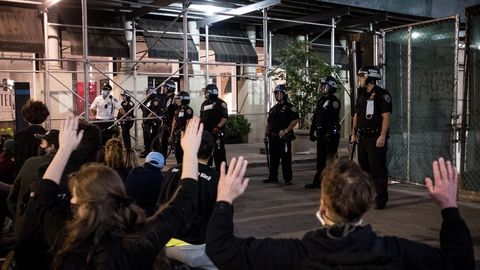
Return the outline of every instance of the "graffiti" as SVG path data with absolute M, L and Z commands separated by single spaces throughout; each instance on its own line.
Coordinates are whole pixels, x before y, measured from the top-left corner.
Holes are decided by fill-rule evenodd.
M 453 81 L 453 72 L 446 70 L 429 70 L 425 71 L 418 76 L 413 76 L 412 85 L 412 93 L 415 98 L 420 99 L 452 99 Z M 415 70 L 411 73 L 415 74 Z

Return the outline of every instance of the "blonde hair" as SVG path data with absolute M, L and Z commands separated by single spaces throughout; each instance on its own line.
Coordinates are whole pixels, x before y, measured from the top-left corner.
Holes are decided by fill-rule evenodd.
M 72 195 L 74 187 L 78 207 L 83 207 L 84 214 L 74 216 L 73 220 L 67 223 L 66 229 L 67 233 L 65 240 L 58 254 L 55 258 L 54 264 L 55 268 L 59 268 L 64 255 L 81 245 L 88 239 L 92 239 L 92 247 L 98 245 L 106 233 L 113 231 L 119 234 L 122 238 L 126 236 L 135 236 L 135 230 L 138 225 L 144 224 L 145 220 L 145 216 L 142 210 L 137 206 L 131 203 L 131 200 L 127 196 L 123 182 L 118 174 L 112 169 L 104 165 L 95 164 L 83 165 L 78 172 L 72 176 L 69 182 L 69 188 Z M 91 249 L 89 257 L 95 250 Z
M 122 142 L 118 139 L 112 138 L 107 141 L 105 147 L 105 164 L 110 167 L 115 169 L 116 168 L 120 168 L 125 167 L 124 155 L 123 146 Z

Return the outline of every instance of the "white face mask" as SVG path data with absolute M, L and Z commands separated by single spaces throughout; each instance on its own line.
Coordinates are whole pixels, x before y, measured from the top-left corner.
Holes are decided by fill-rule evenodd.
M 109 92 L 110 91 L 106 91 L 102 90 L 101 93 L 101 95 L 105 98 L 108 96 Z

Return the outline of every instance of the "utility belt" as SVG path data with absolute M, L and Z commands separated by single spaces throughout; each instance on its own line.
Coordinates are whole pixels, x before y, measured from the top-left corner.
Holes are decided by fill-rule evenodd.
M 335 135 L 340 134 L 340 127 L 335 126 L 335 127 L 328 129 L 321 126 L 317 126 L 316 130 L 317 136 L 320 135 L 327 135 L 327 134 L 331 135 Z
M 293 131 L 289 131 L 288 133 L 284 134 L 284 135 L 281 139 L 285 140 L 286 141 L 292 141 L 296 139 L 296 136 L 295 136 Z M 279 133 L 275 132 L 268 132 L 268 136 L 271 137 L 278 137 L 280 136 Z
M 381 129 L 377 128 L 358 128 L 358 133 L 360 136 L 371 137 L 380 135 L 381 131 Z

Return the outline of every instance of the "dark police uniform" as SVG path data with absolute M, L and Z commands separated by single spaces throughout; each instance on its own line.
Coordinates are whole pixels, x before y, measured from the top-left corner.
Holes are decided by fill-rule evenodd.
M 219 130 L 218 124 L 223 117 L 228 119 L 228 115 L 227 104 L 223 100 L 219 98 L 213 99 L 207 99 L 201 104 L 200 115 L 201 122 L 204 124 L 204 130 L 210 132 L 213 136 L 215 141 L 215 145 L 214 152 L 212 156 L 209 160 L 208 165 L 211 166 L 215 161 L 215 166 L 217 171 L 221 170 L 220 169 L 221 162 L 226 161 L 226 152 L 224 143 L 223 138 L 223 127 Z
M 187 121 L 193 117 L 193 110 L 190 106 L 186 105 L 182 105 L 179 109 L 176 110 L 175 115 L 175 126 L 173 132 L 173 139 L 172 137 L 175 147 L 175 155 L 177 163 L 178 164 L 182 163 L 183 157 L 183 149 L 182 149 L 180 141 L 181 137 L 181 132 L 185 130 L 187 122 Z
M 321 174 L 325 167 L 327 162 L 334 159 L 338 148 L 340 137 L 340 131 L 339 116 L 341 104 L 337 97 L 333 94 L 322 96 L 318 102 L 314 113 L 310 130 L 310 136 L 311 138 L 315 136 L 317 141 L 317 153 L 316 172 L 313 183 L 316 187 L 321 185 Z
M 297 110 L 291 103 L 285 101 L 283 104 L 278 103 L 270 109 L 267 121 L 267 134 L 269 142 L 270 160 L 270 164 L 268 182 L 278 182 L 278 169 L 280 162 L 280 158 L 282 161 L 282 168 L 283 178 L 286 184 L 292 183 L 292 166 L 291 141 L 296 138 L 292 129 L 280 139 L 279 132 L 287 128 L 291 122 L 299 118 Z
M 162 136 L 162 144 L 160 147 L 160 152 L 166 157 L 167 157 L 168 147 L 169 138 L 171 133 L 173 121 L 176 111 L 178 108 L 175 104 L 174 99 L 174 95 L 173 93 L 171 94 L 161 94 L 163 95 L 165 99 L 165 103 L 166 113 L 164 118 L 165 122 L 163 126 L 162 127 L 163 131 Z
M 159 151 L 159 149 L 151 149 L 152 141 L 159 132 L 161 121 L 157 119 L 149 119 L 144 121 L 142 125 L 144 140 L 144 145 L 145 149 L 143 153 L 145 157 L 151 150 Z M 163 116 L 165 113 L 165 98 L 160 95 L 152 94 L 149 99 L 144 102 L 144 105 L 152 111 L 159 116 Z M 151 112 L 145 108 L 142 107 L 143 117 L 148 117 Z M 158 144 L 156 147 L 154 148 L 159 148 Z
M 375 85 L 369 94 L 365 88 L 359 88 L 358 94 L 358 98 L 356 106 L 357 122 L 358 146 L 358 161 L 361 167 L 372 176 L 376 190 L 377 196 L 375 199 L 378 206 L 384 206 L 388 200 L 388 193 L 387 189 L 388 183 L 388 171 L 386 163 L 387 142 L 388 136 L 385 140 L 385 145 L 380 148 L 376 146 L 376 142 L 380 135 L 382 127 L 382 113 L 392 113 L 392 103 L 390 93 L 381 87 Z M 373 114 L 366 115 L 368 102 L 373 102 Z
M 122 134 L 122 138 L 126 149 L 131 149 L 131 143 L 130 130 L 133 126 L 134 122 L 133 120 L 127 120 L 127 119 L 136 117 L 134 115 L 134 110 L 131 110 L 134 108 L 134 104 L 130 97 L 125 98 L 121 103 L 121 107 L 124 109 L 125 113 L 128 113 L 126 117 L 122 120 L 121 124 Z M 118 118 L 122 117 L 120 111 L 117 117 Z

